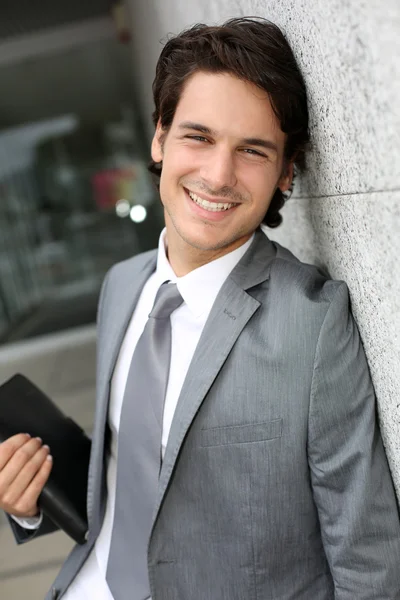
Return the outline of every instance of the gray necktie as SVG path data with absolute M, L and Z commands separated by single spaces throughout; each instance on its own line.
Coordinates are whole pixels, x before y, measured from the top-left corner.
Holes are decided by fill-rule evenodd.
M 150 596 L 147 562 L 147 549 L 155 504 L 161 463 L 161 447 L 163 408 L 169 372 L 171 348 L 171 332 L 170 315 L 183 301 L 175 284 L 164 283 L 159 289 L 151 313 L 134 352 L 127 380 L 123 401 L 118 439 L 117 481 L 115 511 L 106 579 L 115 600 L 144 600 Z

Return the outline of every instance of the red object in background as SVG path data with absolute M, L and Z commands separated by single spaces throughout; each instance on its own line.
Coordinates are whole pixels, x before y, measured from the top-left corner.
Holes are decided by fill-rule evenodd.
M 134 167 L 109 169 L 98 172 L 92 176 L 91 181 L 96 205 L 101 210 L 106 210 L 115 207 L 116 203 L 123 198 L 131 201 L 133 194 L 133 187 L 137 177 L 137 173 Z
M 112 186 L 111 184 L 113 175 L 112 171 L 104 171 L 95 174 L 92 178 L 92 185 L 94 194 L 95 202 L 98 208 L 102 210 L 112 207 L 115 203 Z
M 111 7 L 111 12 L 116 28 L 118 40 L 122 43 L 129 43 L 131 40 L 131 32 L 130 27 L 129 16 L 128 11 L 126 6 L 122 0 L 113 0 Z

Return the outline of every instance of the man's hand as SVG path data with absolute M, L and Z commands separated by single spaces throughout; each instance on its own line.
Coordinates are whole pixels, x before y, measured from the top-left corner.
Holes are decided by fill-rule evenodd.
M 32 438 L 27 434 L 17 434 L 0 444 L 0 508 L 10 514 L 20 518 L 35 517 L 39 512 L 37 500 L 50 474 L 52 467 L 52 460 L 49 447 L 42 444 L 42 440 L 38 438 Z

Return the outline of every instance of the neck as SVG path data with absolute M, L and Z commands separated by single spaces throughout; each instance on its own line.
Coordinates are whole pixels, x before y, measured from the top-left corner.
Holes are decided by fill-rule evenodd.
M 167 257 L 174 272 L 177 277 L 181 277 L 196 269 L 217 259 L 229 253 L 243 245 L 251 237 L 251 233 L 220 248 L 212 249 L 201 249 L 191 245 L 179 236 L 170 233 L 167 226 L 166 239 L 167 243 L 166 248 Z

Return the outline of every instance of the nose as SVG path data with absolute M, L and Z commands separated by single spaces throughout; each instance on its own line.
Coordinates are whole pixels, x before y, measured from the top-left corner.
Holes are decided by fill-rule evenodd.
M 234 158 L 229 148 L 216 148 L 208 154 L 206 162 L 203 165 L 200 174 L 204 182 L 210 190 L 217 191 L 225 187 L 233 187 L 236 185 L 237 181 L 235 170 Z

